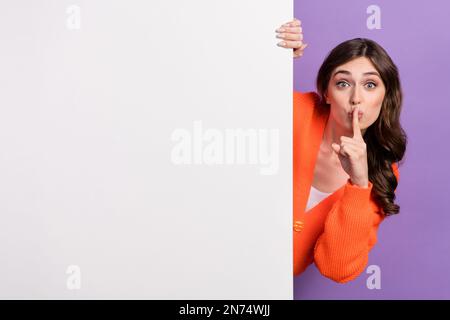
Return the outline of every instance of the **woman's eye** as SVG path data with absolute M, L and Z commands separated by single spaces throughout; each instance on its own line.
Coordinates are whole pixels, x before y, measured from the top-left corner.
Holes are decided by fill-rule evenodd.
M 344 87 L 350 86 L 350 84 L 344 81 L 340 81 L 336 83 L 337 87 L 342 88 L 346 88 Z M 366 83 L 366 87 L 367 85 L 369 89 L 373 89 L 378 86 L 373 82 L 370 82 Z
M 343 81 L 340 81 L 336 83 L 337 86 L 341 88 L 347 87 L 344 85 L 348 85 L 348 83 Z

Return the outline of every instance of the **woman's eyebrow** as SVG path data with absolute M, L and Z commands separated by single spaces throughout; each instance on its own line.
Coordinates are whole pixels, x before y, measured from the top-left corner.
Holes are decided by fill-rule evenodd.
M 340 73 L 348 75 L 352 75 L 350 74 L 352 73 L 346 70 L 340 70 L 336 71 L 333 75 L 333 77 Z M 365 75 L 375 75 L 381 78 L 379 74 L 377 73 L 379 72 L 373 71 L 369 71 L 371 72 L 366 72 L 362 74 Z

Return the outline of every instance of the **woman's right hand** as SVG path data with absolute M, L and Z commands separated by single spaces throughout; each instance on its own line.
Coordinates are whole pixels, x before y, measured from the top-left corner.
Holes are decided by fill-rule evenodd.
M 304 43 L 303 42 L 303 34 L 301 25 L 301 21 L 295 18 L 295 19 L 280 26 L 276 31 L 277 34 L 276 37 L 283 40 L 276 45 L 285 48 L 293 48 L 293 54 L 294 58 L 302 56 L 305 48 L 309 45 Z

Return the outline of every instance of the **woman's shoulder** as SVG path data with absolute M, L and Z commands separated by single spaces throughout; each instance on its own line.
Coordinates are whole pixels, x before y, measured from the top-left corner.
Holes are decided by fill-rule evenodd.
M 319 103 L 320 101 L 320 97 L 316 92 L 312 91 L 306 92 L 295 91 L 293 92 L 294 104 L 300 104 L 300 103 L 308 105 L 314 105 Z
M 321 115 L 325 110 L 321 105 L 321 98 L 316 92 L 312 91 L 308 92 L 304 92 L 294 91 L 293 95 L 293 99 L 294 117 L 306 118 L 307 119 L 314 117 L 314 115 Z
M 394 161 L 391 165 L 393 170 L 393 172 L 397 179 L 398 182 L 399 179 L 399 170 L 398 168 L 399 164 L 395 162 Z
M 308 112 L 306 111 L 312 112 L 315 108 L 315 107 L 319 105 L 321 100 L 320 96 L 315 92 L 313 91 L 306 92 L 294 91 L 293 94 L 293 100 L 294 110 L 296 110 L 300 112 Z

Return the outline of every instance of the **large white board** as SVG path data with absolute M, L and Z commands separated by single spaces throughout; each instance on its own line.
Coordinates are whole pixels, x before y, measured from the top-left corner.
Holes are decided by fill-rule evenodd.
M 292 1 L 230 0 L 73 1 L 17 0 L 0 2 L 0 298 L 125 299 L 292 299 L 292 58 L 290 51 L 276 47 L 275 27 L 292 18 Z

